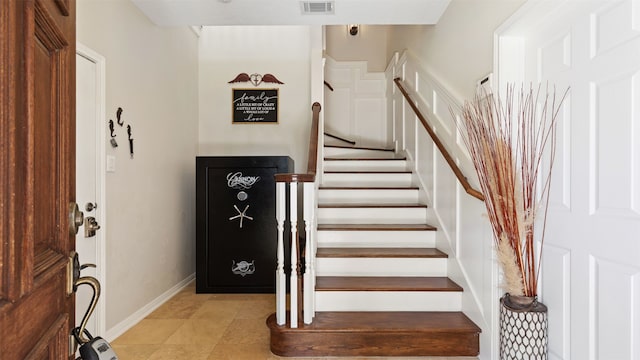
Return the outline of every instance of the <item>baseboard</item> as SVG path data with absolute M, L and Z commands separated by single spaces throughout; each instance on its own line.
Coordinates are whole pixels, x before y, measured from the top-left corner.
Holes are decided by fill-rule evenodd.
M 112 341 L 131 328 L 179 292 L 195 279 L 195 273 L 192 273 L 186 278 L 138 310 L 122 321 L 106 331 L 105 335 L 103 337 L 108 341 Z

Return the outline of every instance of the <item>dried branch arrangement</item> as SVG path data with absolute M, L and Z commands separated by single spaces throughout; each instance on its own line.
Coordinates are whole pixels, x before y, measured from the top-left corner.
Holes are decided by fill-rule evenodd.
M 555 151 L 557 116 L 568 90 L 563 95 L 560 101 L 556 101 L 555 91 L 541 95 L 541 89 L 521 89 L 517 94 L 512 86 L 508 86 L 504 102 L 490 94 L 478 94 L 473 101 L 465 102 L 458 127 L 473 161 L 485 199 L 485 203 L 493 233 L 499 261 L 503 271 L 505 291 L 512 295 L 537 296 L 540 258 L 536 254 L 534 243 L 536 236 L 543 242 L 548 207 L 551 176 Z M 533 233 L 540 226 L 540 234 Z

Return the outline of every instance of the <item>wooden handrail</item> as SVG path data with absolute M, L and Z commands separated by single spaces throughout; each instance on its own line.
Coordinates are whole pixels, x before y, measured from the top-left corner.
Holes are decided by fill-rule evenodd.
M 467 193 L 472 196 L 484 202 L 484 197 L 482 193 L 472 187 L 460 169 L 455 162 L 453 158 L 447 150 L 442 142 L 438 137 L 429 124 L 426 117 L 421 112 L 404 87 L 400 78 L 395 78 L 394 81 L 408 103 L 413 110 L 439 150 L 455 175 Z
M 355 145 L 356 143 L 355 141 L 349 140 L 336 135 L 331 134 L 325 131 L 324 134 L 325 135 L 329 137 L 333 138 L 340 141 L 348 143 L 352 145 Z
M 319 127 L 319 116 L 321 109 L 320 103 L 316 102 L 312 105 L 312 122 L 310 134 L 308 161 L 307 172 L 303 174 L 295 174 L 291 173 L 283 174 L 275 174 L 275 181 L 288 183 L 295 182 L 305 183 L 306 182 L 314 182 L 317 171 L 318 145 Z
M 334 91 L 334 88 L 326 81 L 324 81 L 324 85 L 329 88 L 330 91 Z

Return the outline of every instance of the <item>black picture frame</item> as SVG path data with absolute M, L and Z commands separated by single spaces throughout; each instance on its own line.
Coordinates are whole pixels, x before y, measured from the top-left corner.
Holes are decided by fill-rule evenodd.
M 265 89 L 266 88 L 252 89 L 233 88 L 232 91 L 232 123 L 237 124 L 278 123 L 278 98 L 279 96 L 277 88 Z

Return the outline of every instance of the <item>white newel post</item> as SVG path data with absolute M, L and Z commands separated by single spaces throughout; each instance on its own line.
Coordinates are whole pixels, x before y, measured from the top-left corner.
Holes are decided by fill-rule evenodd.
M 313 302 L 314 297 L 313 270 L 315 262 L 315 254 L 314 250 L 315 238 L 312 231 L 313 217 L 313 200 L 315 188 L 315 183 L 307 182 L 303 184 L 303 202 L 304 206 L 303 211 L 303 217 L 305 225 L 305 235 L 306 240 L 305 249 L 305 260 L 304 283 L 304 288 L 303 292 L 304 296 L 304 324 L 311 324 L 315 314 Z
M 286 209 L 288 204 L 286 202 L 286 183 L 278 182 L 276 185 L 276 216 L 278 237 L 277 248 L 276 288 L 276 320 L 278 325 L 284 325 L 286 321 L 286 278 L 284 270 L 284 224 L 286 220 Z
M 290 328 L 298 328 L 298 294 L 297 271 L 298 260 L 297 257 L 297 216 L 298 212 L 297 207 L 297 183 L 293 182 L 290 185 L 290 213 L 291 235 L 291 264 L 290 287 Z

